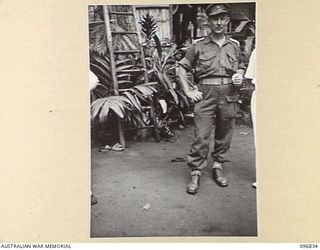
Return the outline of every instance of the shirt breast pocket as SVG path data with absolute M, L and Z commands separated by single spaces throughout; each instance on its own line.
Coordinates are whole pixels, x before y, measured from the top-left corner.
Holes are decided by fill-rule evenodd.
M 234 71 L 238 70 L 238 60 L 236 54 L 235 54 L 231 52 L 227 52 L 228 62 L 230 64 L 230 68 L 234 70 Z
M 216 54 L 204 53 L 205 54 L 200 54 L 199 56 L 199 60 L 198 62 L 199 66 L 199 70 L 206 70 L 212 67 L 214 63 L 215 57 L 216 59 Z

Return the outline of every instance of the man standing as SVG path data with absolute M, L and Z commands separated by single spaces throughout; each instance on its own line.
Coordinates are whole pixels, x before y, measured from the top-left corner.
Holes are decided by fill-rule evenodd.
M 179 62 L 180 66 L 178 72 L 182 88 L 188 98 L 195 102 L 195 137 L 191 147 L 188 159 L 188 164 L 191 169 L 191 180 L 187 187 L 187 192 L 191 194 L 196 194 L 199 190 L 201 171 L 207 164 L 207 158 L 209 153 L 210 139 L 211 133 L 215 124 L 214 141 L 214 148 L 212 155 L 214 161 L 213 166 L 213 175 L 214 179 L 218 185 L 224 187 L 228 185 L 228 181 L 223 175 L 223 163 L 230 161 L 226 158 L 226 154 L 230 147 L 237 110 L 237 102 L 239 97 L 236 85 L 241 85 L 245 68 L 242 62 L 240 49 L 236 42 L 229 39 L 226 35 L 227 28 L 230 21 L 229 10 L 229 4 L 212 4 L 207 7 L 206 12 L 211 29 L 211 33 L 204 39 L 191 46 L 183 59 Z M 191 69 L 195 69 L 195 80 L 199 87 L 191 88 L 188 83 L 187 74 Z

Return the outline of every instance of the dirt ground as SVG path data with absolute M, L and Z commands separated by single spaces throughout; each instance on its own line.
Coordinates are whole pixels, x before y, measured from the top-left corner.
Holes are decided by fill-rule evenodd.
M 186 194 L 186 185 L 190 177 L 190 171 L 185 162 L 171 162 L 171 159 L 179 157 L 186 159 L 193 134 L 192 127 L 177 131 L 178 139 L 174 142 L 168 142 L 162 141 L 158 143 L 151 138 L 143 142 L 129 141 L 126 150 L 121 152 L 111 151 L 103 153 L 96 148 L 92 148 L 92 190 L 99 202 L 91 207 L 91 237 L 131 237 L 154 236 L 257 236 L 257 226 L 256 191 L 251 185 L 255 180 L 255 157 L 253 137 L 253 132 L 251 128 L 237 125 L 234 134 L 232 145 L 229 156 L 232 162 L 225 165 L 225 172 L 229 182 L 229 186 L 224 188 L 217 186 L 212 179 L 211 162 L 209 161 L 208 167 L 203 171 L 199 193 L 195 195 Z M 150 206 L 148 209 L 144 209 L 145 205 Z

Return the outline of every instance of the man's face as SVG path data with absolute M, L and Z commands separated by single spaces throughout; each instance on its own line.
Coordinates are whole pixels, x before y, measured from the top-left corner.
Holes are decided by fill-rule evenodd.
M 225 33 L 226 29 L 227 26 L 230 20 L 229 16 L 227 14 L 223 13 L 222 14 L 214 15 L 215 16 L 210 16 L 208 19 L 211 29 L 212 32 L 218 34 L 220 34 Z

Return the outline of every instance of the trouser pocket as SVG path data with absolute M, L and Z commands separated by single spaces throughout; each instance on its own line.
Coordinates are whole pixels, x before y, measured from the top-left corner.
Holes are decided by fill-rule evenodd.
M 223 102 L 221 106 L 221 110 L 222 116 L 226 119 L 230 119 L 235 118 L 238 112 L 240 107 L 239 106 L 238 99 L 239 101 L 239 95 L 236 95 L 232 96 L 225 96 L 225 102 Z

